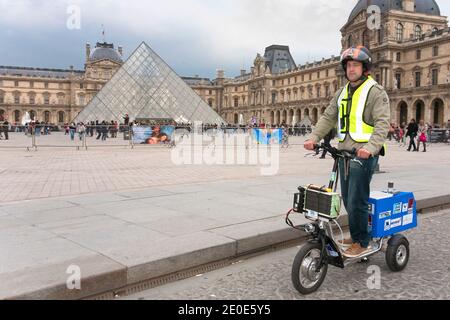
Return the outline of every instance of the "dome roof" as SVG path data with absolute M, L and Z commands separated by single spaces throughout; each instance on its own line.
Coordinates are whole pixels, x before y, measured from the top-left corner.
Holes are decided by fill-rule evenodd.
M 402 0 L 359 0 L 355 7 L 350 14 L 349 21 L 356 17 L 359 13 L 366 10 L 371 5 L 376 5 L 380 7 L 382 14 L 391 10 L 403 10 Z M 435 0 L 415 0 L 415 12 L 425 14 L 431 15 L 440 16 L 440 9 L 438 5 Z
M 97 44 L 96 48 L 92 51 L 88 59 L 92 62 L 107 59 L 111 60 L 115 62 L 122 63 L 123 61 L 119 53 L 115 50 L 113 46 L 109 44 L 104 43 L 106 44 L 97 43 Z

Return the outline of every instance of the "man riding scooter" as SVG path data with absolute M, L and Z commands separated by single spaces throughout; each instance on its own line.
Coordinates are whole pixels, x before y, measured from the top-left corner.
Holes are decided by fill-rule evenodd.
M 385 155 L 385 145 L 390 126 L 390 105 L 389 98 L 385 90 L 370 75 L 372 64 L 372 59 L 370 51 L 362 46 L 350 48 L 344 51 L 341 57 L 341 63 L 346 75 L 348 82 L 345 87 L 338 90 L 325 112 L 317 124 L 309 139 L 304 144 L 305 149 L 312 151 L 321 140 L 337 125 L 337 132 L 339 139 L 338 150 L 357 150 L 357 158 L 350 160 L 340 159 L 339 167 L 341 178 L 341 192 L 345 207 L 348 213 L 351 239 L 346 239 L 343 244 L 352 245 L 344 253 L 345 257 L 352 258 L 358 257 L 368 252 L 371 235 L 368 228 L 369 210 L 370 183 L 380 155 Z

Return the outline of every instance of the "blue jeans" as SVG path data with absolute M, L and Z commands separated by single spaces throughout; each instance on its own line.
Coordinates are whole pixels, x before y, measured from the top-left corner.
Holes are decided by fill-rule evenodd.
M 75 130 L 70 129 L 69 131 L 71 140 L 73 141 L 74 140 Z
M 348 176 L 345 178 L 345 167 L 343 158 L 340 160 L 339 165 L 341 181 L 341 192 L 345 207 L 348 213 L 350 231 L 353 241 L 360 244 L 363 248 L 367 248 L 371 239 L 371 235 L 368 224 L 369 216 L 369 209 L 370 185 L 374 171 L 378 163 L 379 158 L 378 156 L 365 160 L 358 158 L 351 160 L 348 169 Z

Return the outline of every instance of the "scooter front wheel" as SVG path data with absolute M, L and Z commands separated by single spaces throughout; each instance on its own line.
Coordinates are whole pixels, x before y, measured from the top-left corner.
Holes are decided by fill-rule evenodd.
M 328 265 L 326 259 L 321 269 L 317 272 L 317 268 L 320 262 L 322 247 L 320 243 L 308 243 L 301 248 L 294 260 L 292 271 L 292 281 L 295 289 L 304 295 L 310 294 L 318 290 L 322 284 L 327 273 Z

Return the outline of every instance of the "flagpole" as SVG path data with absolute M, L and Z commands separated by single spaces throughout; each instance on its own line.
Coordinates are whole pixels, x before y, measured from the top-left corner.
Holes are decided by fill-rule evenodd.
M 102 30 L 103 42 L 106 43 L 105 33 L 105 29 L 103 23 L 102 26 Z

